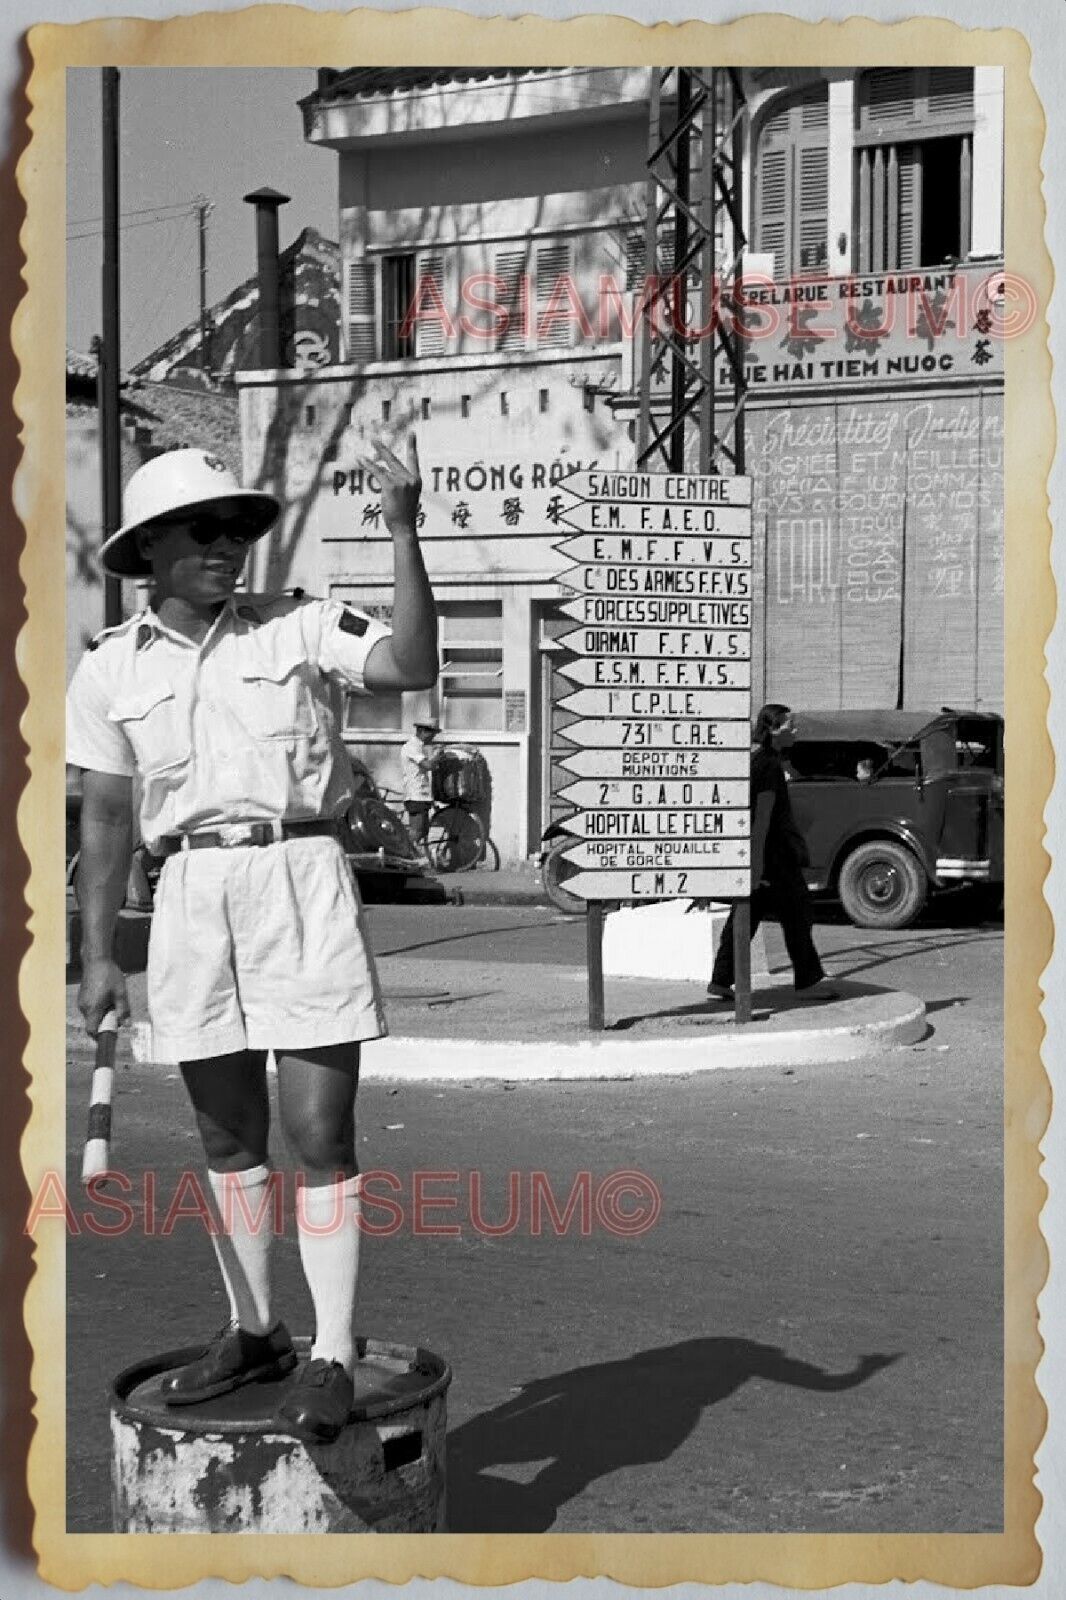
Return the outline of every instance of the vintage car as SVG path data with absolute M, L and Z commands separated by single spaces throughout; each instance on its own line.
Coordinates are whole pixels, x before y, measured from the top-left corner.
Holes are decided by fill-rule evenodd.
M 838 896 L 848 918 L 858 926 L 891 929 L 906 927 L 921 913 L 931 891 L 964 885 L 978 886 L 984 908 L 993 912 L 1002 902 L 1004 868 L 1003 720 L 998 715 L 945 709 L 938 711 L 795 711 L 797 735 L 786 761 L 793 809 L 808 846 L 807 880 L 812 890 Z M 583 914 L 585 903 L 566 891 L 567 866 L 564 853 L 574 842 L 556 820 L 544 834 L 540 861 L 545 892 L 555 907 L 570 914 Z
M 349 751 L 354 781 L 354 798 L 344 818 L 342 842 L 364 892 L 402 887 L 407 879 L 429 877 L 428 867 L 410 837 L 401 818 L 385 803 L 364 763 Z M 140 847 L 136 850 L 127 887 L 126 905 L 128 909 L 151 910 L 153 892 L 161 863 Z M 79 769 L 68 767 L 66 790 L 66 843 L 67 883 L 71 886 L 76 865 L 81 804 L 81 777 Z
M 366 766 L 349 750 L 355 794 L 345 818 L 346 833 L 345 850 L 364 889 L 381 886 L 388 881 L 397 886 L 407 879 L 429 876 L 429 869 L 399 815 L 386 803 Z
M 984 901 L 1001 903 L 1004 873 L 1003 719 L 997 715 L 944 708 L 939 711 L 795 711 L 796 740 L 786 756 L 793 810 L 806 839 L 810 859 L 806 874 L 811 890 L 836 893 L 849 920 L 862 927 L 903 928 L 917 918 L 931 891 L 966 884 L 981 886 Z

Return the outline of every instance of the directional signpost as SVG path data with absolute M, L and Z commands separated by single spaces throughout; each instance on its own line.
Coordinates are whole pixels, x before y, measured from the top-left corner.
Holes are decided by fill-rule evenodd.
M 577 625 L 557 640 L 573 654 L 560 671 L 575 687 L 559 704 L 578 718 L 559 731 L 571 747 L 560 763 L 576 780 L 561 792 L 578 809 L 560 825 L 575 841 L 563 853 L 575 872 L 565 880 L 566 890 L 589 903 L 602 927 L 602 903 L 680 898 L 745 899 L 750 896 L 750 762 L 752 583 L 750 478 L 621 470 L 590 471 L 573 474 L 562 487 L 575 498 L 562 519 L 574 532 L 555 546 L 567 563 L 557 580 L 573 597 L 560 608 Z M 590 1015 L 602 1015 L 602 966 L 590 936 Z

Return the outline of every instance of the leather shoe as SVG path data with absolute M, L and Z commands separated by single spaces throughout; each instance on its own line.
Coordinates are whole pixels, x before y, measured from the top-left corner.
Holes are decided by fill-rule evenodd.
M 329 1443 L 335 1440 L 349 1420 L 354 1402 L 354 1389 L 351 1377 L 339 1362 L 318 1358 L 310 1360 L 300 1373 L 275 1413 L 275 1422 L 287 1432 L 309 1443 Z
M 725 1002 L 731 1002 L 735 1000 L 734 992 L 731 986 L 717 983 L 712 980 L 707 986 L 707 994 L 710 999 Z
M 173 1406 L 198 1403 L 231 1391 L 245 1384 L 280 1378 L 293 1370 L 298 1361 L 288 1330 L 280 1322 L 266 1335 L 253 1334 L 231 1323 L 220 1330 L 197 1359 L 164 1378 L 160 1385 L 160 1394 L 167 1405 Z
M 821 1000 L 830 1001 L 841 997 L 841 992 L 828 977 L 824 976 L 809 984 L 796 988 L 797 997 L 804 1000 Z

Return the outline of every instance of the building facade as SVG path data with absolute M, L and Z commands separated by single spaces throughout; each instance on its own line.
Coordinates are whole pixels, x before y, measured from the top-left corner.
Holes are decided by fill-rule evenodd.
M 482 749 L 493 777 L 492 835 L 508 857 L 533 851 L 551 814 L 562 713 L 558 713 L 559 553 L 567 473 L 586 466 L 632 465 L 637 407 L 634 333 L 649 267 L 644 255 L 648 69 L 387 69 L 324 72 L 303 107 L 306 139 L 337 155 L 341 298 L 340 361 L 316 369 L 238 372 L 245 481 L 274 490 L 287 507 L 281 535 L 256 555 L 255 585 L 297 585 L 388 613 L 392 557 L 373 483 L 359 463 L 361 434 L 374 431 L 396 447 L 417 432 L 425 484 L 423 540 L 441 616 L 443 670 L 435 704 L 447 738 Z M 753 694 L 803 707 L 1002 707 L 1003 506 L 1002 410 L 1004 322 L 1002 77 L 998 69 L 926 68 L 745 73 L 751 115 L 745 152 L 745 304 L 748 470 L 754 478 L 755 616 Z M 352 700 L 346 732 L 386 783 L 395 782 L 398 747 L 425 700 Z

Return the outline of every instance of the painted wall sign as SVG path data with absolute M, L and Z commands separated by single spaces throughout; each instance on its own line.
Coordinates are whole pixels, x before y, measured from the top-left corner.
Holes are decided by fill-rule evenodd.
M 1020 317 L 1025 317 L 1033 292 L 1002 268 L 988 265 L 929 273 L 903 273 L 777 282 L 751 277 L 744 281 L 745 376 L 752 390 L 792 389 L 934 382 L 1003 376 L 1005 337 L 1016 334 Z M 716 381 L 730 387 L 733 376 L 721 365 Z

